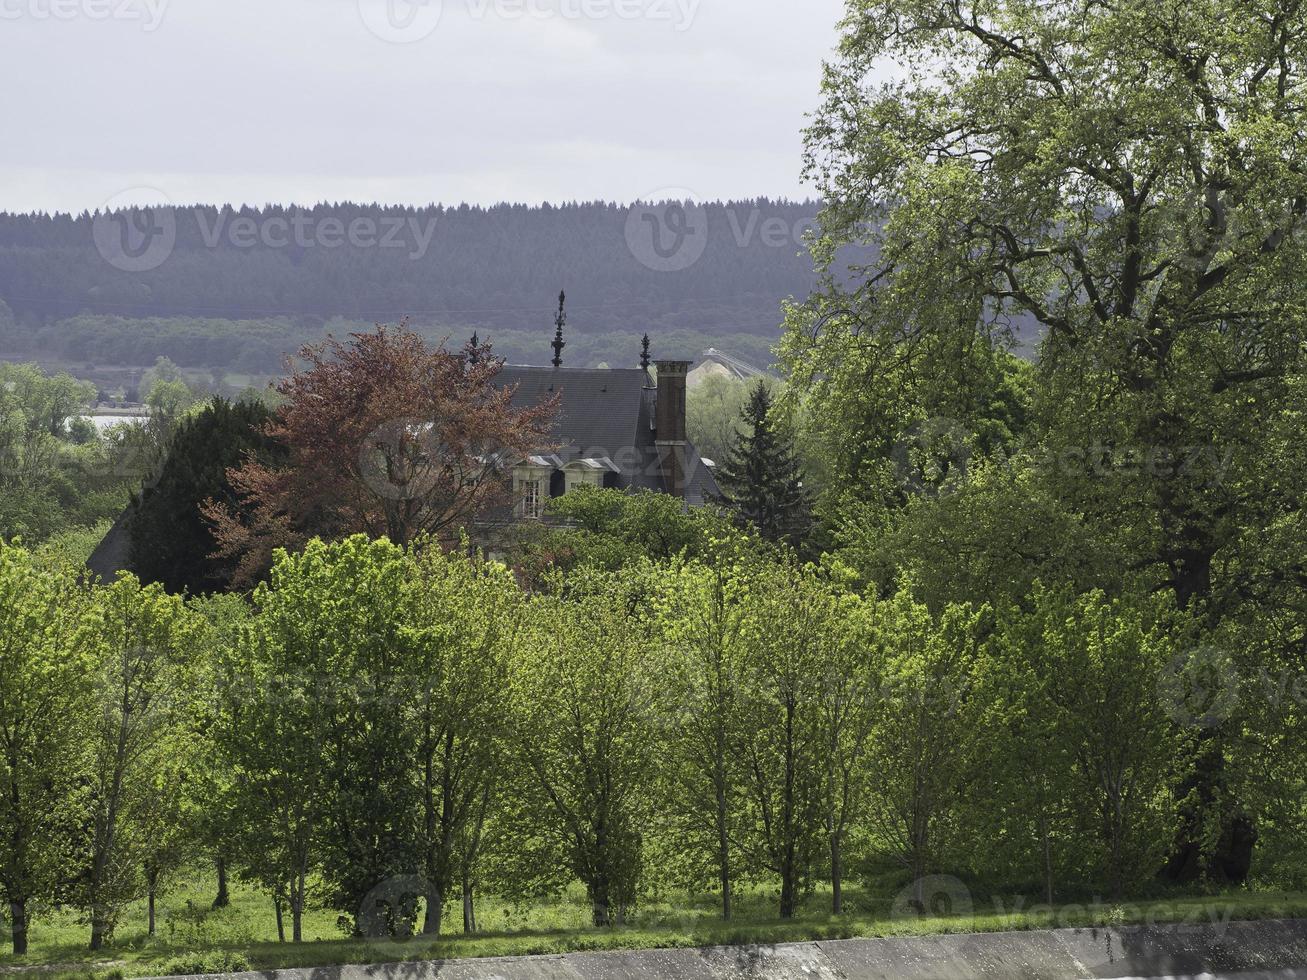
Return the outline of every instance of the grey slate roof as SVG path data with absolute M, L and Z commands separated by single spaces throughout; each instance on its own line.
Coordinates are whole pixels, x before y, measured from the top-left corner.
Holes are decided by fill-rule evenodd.
M 504 366 L 495 382 L 506 387 L 515 386 L 513 405 L 518 408 L 537 405 L 561 392 L 560 410 L 554 427 L 559 455 L 566 459 L 578 456 L 612 456 L 615 450 L 653 442 L 651 423 L 653 390 L 645 388 L 652 382 L 642 369 L 587 369 Z
M 506 387 L 516 387 L 512 402 L 517 408 L 538 405 L 557 394 L 561 396 L 559 412 L 553 428 L 555 444 L 540 450 L 558 455 L 564 462 L 581 458 L 608 458 L 621 470 L 614 482 L 619 488 L 665 491 L 653 422 L 656 391 L 647 372 L 642 369 L 605 369 L 534 367 L 505 364 L 496 381 Z M 692 446 L 688 447 L 686 501 L 695 507 L 717 498 L 719 491 L 712 474 Z
M 116 578 L 118 573 L 130 567 L 131 534 L 128 524 L 132 509 L 128 507 L 121 512 L 107 533 L 92 553 L 87 562 L 87 567 L 103 581 L 109 582 Z

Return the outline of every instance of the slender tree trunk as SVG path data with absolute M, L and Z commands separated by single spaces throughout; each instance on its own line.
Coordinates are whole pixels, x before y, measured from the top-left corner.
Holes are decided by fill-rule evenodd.
M 782 865 L 781 871 L 782 883 L 779 914 L 781 919 L 790 919 L 794 917 L 796 906 L 796 887 L 794 862 L 791 854 L 787 853 Z
M 221 854 L 216 857 L 217 894 L 212 904 L 213 909 L 224 908 L 230 906 L 230 899 L 227 876 L 227 867 L 225 857 Z
M 716 779 L 716 819 L 719 879 L 722 899 L 722 920 L 730 920 L 732 913 L 731 871 L 729 845 L 728 804 L 723 763 L 725 754 L 724 735 L 719 726 L 717 741 L 718 757 Z
M 155 886 L 151 885 L 148 892 L 147 901 L 147 936 L 154 937 L 156 933 L 156 891 Z
M 1044 870 L 1045 896 L 1046 904 L 1053 905 L 1054 889 L 1054 882 L 1050 834 L 1047 816 L 1041 812 L 1040 821 L 1040 829 Z
M 832 909 L 832 915 L 842 915 L 842 832 L 836 828 L 830 835 L 831 863 Z
M 797 881 L 795 827 L 796 782 L 795 719 L 796 707 L 791 699 L 786 705 L 784 795 L 781 826 L 782 840 L 782 857 L 781 864 L 782 888 L 780 902 L 780 917 L 787 920 L 794 917 L 797 902 L 796 889 Z
M 279 892 L 273 895 L 274 903 L 275 918 L 278 936 L 278 943 L 286 943 L 286 937 L 283 912 L 283 906 L 282 897 Z
M 729 854 L 724 838 L 724 833 L 719 833 L 719 879 L 721 891 L 722 920 L 730 920 L 732 916 L 732 881 Z
M 302 864 L 292 888 L 291 904 L 292 920 L 292 941 L 297 944 L 303 942 L 302 923 L 305 902 L 306 872 Z
M 28 941 L 27 936 L 28 926 L 27 903 L 25 897 L 10 901 L 11 929 L 11 936 L 14 955 L 19 956 L 27 955 L 28 950 Z
M 462 876 L 463 928 L 465 933 L 469 934 L 477 932 L 474 906 L 473 885 L 469 874 L 465 870 Z
M 97 825 L 90 883 L 92 930 L 90 949 L 96 951 L 102 949 L 111 932 L 108 909 L 104 901 L 104 886 L 116 840 L 118 813 L 127 767 L 127 751 L 132 711 L 127 681 L 125 685 L 119 707 L 120 715 L 115 753 L 114 766 L 103 824 Z

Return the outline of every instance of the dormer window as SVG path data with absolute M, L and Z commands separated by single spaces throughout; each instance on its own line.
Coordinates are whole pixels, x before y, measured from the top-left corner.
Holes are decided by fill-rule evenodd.
M 543 508 L 542 479 L 523 479 L 520 484 L 522 495 L 522 507 L 523 517 L 527 519 L 538 520 L 542 515 Z
M 520 519 L 539 520 L 544 517 L 544 510 L 550 496 L 550 480 L 558 462 L 557 457 L 537 456 L 529 456 L 513 468 L 513 487 L 516 500 L 515 513 Z
M 579 486 L 604 487 L 606 476 L 620 474 L 621 470 L 609 457 L 584 457 L 573 460 L 564 465 L 563 470 L 566 483 L 566 492 L 571 493 Z

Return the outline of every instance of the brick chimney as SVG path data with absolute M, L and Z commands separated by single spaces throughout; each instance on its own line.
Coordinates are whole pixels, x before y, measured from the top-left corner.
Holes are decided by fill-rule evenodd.
M 659 452 L 665 488 L 668 493 L 678 497 L 685 497 L 687 464 L 686 457 L 687 438 L 686 418 L 687 374 L 691 363 L 687 361 L 658 360 L 657 365 L 657 387 L 655 413 L 655 439 Z

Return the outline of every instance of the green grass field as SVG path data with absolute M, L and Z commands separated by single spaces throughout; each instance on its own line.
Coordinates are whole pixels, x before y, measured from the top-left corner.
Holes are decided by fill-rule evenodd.
M 1249 891 L 1114 904 L 1094 901 L 1051 908 L 1007 898 L 977 903 L 973 913 L 923 917 L 893 915 L 889 897 L 872 898 L 855 889 L 845 891 L 849 913 L 838 917 L 828 914 L 829 896 L 820 890 L 809 897 L 798 919 L 786 922 L 775 918 L 775 896 L 761 887 L 738 896 L 735 920 L 721 922 L 714 897 L 674 893 L 646 903 L 625 927 L 601 930 L 588 926 L 588 909 L 580 888 L 558 899 L 519 908 L 486 898 L 478 902 L 479 933 L 463 937 L 460 910 L 452 905 L 446 918 L 451 931 L 441 940 L 377 941 L 345 938 L 335 912 L 317 910 L 306 915 L 304 944 L 278 944 L 271 902 L 264 896 L 234 884 L 230 908 L 212 911 L 213 881 L 197 878 L 160 899 L 156 937 L 147 937 L 143 902 L 133 905 L 120 923 L 113 946 L 94 956 L 85 949 L 90 929 L 69 912 L 41 915 L 30 930 L 31 951 L 25 959 L 0 954 L 0 974 L 38 971 L 41 978 L 144 976 L 163 973 L 200 972 L 463 957 L 536 954 L 609 949 L 658 948 L 893 935 L 1175 922 L 1185 923 L 1307 916 L 1307 895 Z

